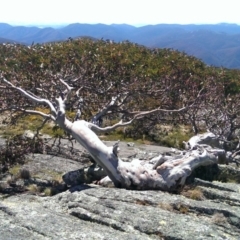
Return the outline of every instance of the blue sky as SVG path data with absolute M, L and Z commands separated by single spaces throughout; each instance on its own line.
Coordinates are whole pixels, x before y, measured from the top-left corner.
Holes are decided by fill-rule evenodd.
M 125 23 L 138 26 L 141 25 L 165 23 L 173 23 L 186 24 L 193 23 L 197 24 L 210 23 L 214 24 L 223 22 L 240 24 L 239 4 L 240 0 L 152 0 L 39 0 L 2 0 L 0 4 L 0 22 L 3 22 L 15 25 L 41 25 L 66 24 L 79 22 L 80 23 L 103 23 L 108 24 L 117 23 Z

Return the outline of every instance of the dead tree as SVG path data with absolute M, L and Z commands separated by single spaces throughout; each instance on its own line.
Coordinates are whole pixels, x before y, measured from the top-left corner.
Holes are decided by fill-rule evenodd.
M 200 166 L 217 163 L 219 152 L 213 149 L 203 148 L 201 146 L 196 149 L 192 149 L 181 155 L 174 157 L 169 157 L 159 156 L 156 160 L 155 164 L 151 164 L 136 159 L 131 162 L 123 162 L 118 156 L 118 143 L 111 147 L 107 147 L 99 138 L 95 132 L 101 133 L 113 130 L 119 127 L 127 126 L 135 120 L 142 118 L 147 115 L 159 112 L 180 112 L 186 110 L 187 106 L 176 110 L 165 110 L 160 108 L 156 108 L 150 111 L 141 111 L 133 113 L 130 120 L 126 121 L 120 121 L 112 126 L 102 127 L 95 124 L 103 114 L 110 110 L 116 103 L 120 106 L 127 96 L 113 98 L 109 105 L 105 107 L 89 121 L 79 120 L 72 122 L 66 117 L 66 105 L 71 95 L 72 88 L 65 81 L 60 79 L 60 81 L 66 89 L 56 100 L 56 104 L 48 99 L 39 97 L 10 82 L 2 76 L 2 82 L 11 89 L 15 90 L 25 97 L 34 102 L 40 104 L 44 104 L 50 108 L 50 113 L 48 114 L 32 109 L 22 109 L 20 105 L 16 109 L 29 114 L 37 114 L 46 119 L 51 119 L 70 135 L 87 150 L 98 165 L 102 167 L 115 186 L 128 189 L 157 189 L 169 191 L 174 190 L 184 185 L 186 179 L 194 169 Z

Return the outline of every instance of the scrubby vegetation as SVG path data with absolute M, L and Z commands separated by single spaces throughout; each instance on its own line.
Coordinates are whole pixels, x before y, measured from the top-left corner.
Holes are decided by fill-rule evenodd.
M 114 96 L 118 94 L 124 95 L 124 91 L 129 91 L 126 109 L 115 110 L 115 116 L 120 112 L 125 114 L 130 113 L 127 107 L 136 111 L 150 109 L 159 106 L 166 109 L 175 109 L 194 100 L 200 89 L 204 90 L 201 95 L 201 102 L 205 101 L 205 106 L 211 104 L 217 107 L 220 96 L 226 105 L 230 106 L 229 94 L 231 94 L 231 102 L 239 90 L 239 71 L 210 67 L 194 57 L 169 49 L 151 49 L 128 42 L 118 43 L 106 41 L 95 41 L 88 39 L 78 39 L 80 40 L 41 45 L 34 45 L 30 47 L 20 45 L 8 44 L 0 44 L 0 69 L 6 78 L 18 83 L 21 87 L 40 95 L 53 96 L 52 91 L 59 93 L 62 89 L 55 81 L 59 74 L 65 79 L 70 78 L 76 78 L 76 91 L 80 90 L 79 96 L 83 99 L 82 117 L 87 120 Z M 150 129 L 158 123 L 163 124 L 178 124 L 182 123 L 189 124 L 198 122 L 199 108 L 192 109 L 183 116 L 160 116 L 155 114 L 143 120 L 136 122 L 129 133 L 134 137 L 133 131 L 138 137 L 143 135 L 147 136 Z M 14 99 L 5 95 L 10 91 L 2 85 L 0 90 L 5 93 L 1 95 L 2 111 L 15 105 L 19 101 L 23 103 L 18 93 Z M 73 120 L 73 113 L 78 107 L 78 98 L 73 102 L 69 103 L 69 114 Z M 32 107 L 32 103 L 26 101 L 23 106 Z M 43 86 L 49 90 L 43 93 L 41 89 Z M 142 132 L 134 131 L 141 126 Z M 200 116 L 204 122 L 204 116 Z
M 9 138 L 7 139 L 6 144 L 5 146 L 0 146 L 0 173 L 9 170 L 9 168 L 13 165 L 17 163 L 20 164 L 24 163 L 25 159 L 25 155 L 31 153 L 42 153 L 43 151 L 43 140 L 41 139 L 25 139 L 20 135 L 16 135 Z M 19 170 L 17 167 L 17 171 Z

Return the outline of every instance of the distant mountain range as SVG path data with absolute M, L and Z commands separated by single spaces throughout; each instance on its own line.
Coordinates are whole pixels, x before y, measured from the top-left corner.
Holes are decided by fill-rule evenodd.
M 149 25 L 141 27 L 136 27 L 125 24 L 114 24 L 110 25 L 100 24 L 82 24 L 76 23 L 60 28 L 56 28 L 48 27 L 44 28 L 34 27 L 14 26 L 4 23 L 0 23 L 0 43 L 7 42 L 13 42 L 27 44 L 29 45 L 33 43 L 42 43 L 66 40 L 70 38 L 77 38 L 86 36 L 98 39 L 109 39 L 117 42 L 126 40 L 140 44 L 149 47 L 153 48 L 157 47 L 162 48 L 170 48 L 178 50 L 194 56 L 204 61 L 206 64 L 221 67 L 240 69 L 240 26 L 235 24 L 224 24 L 226 23 L 211 25 L 196 25 L 192 24 L 188 25 L 170 24 Z

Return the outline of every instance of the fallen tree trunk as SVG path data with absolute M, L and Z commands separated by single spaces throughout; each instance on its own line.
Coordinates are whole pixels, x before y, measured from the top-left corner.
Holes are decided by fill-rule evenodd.
M 119 182 L 119 185 L 113 184 L 118 187 L 122 187 L 127 189 L 148 190 L 152 189 L 154 190 L 175 191 L 181 189 L 184 185 L 187 178 L 195 169 L 201 166 L 205 166 L 219 163 L 218 162 L 218 156 L 219 152 L 209 152 L 204 149 L 200 149 L 191 151 L 183 155 L 173 156 L 175 157 L 165 156 L 161 155 L 149 161 L 145 160 L 134 159 L 130 162 L 124 162 L 118 159 L 119 165 L 117 169 L 119 173 L 121 182 Z M 85 172 L 73 171 L 67 173 L 63 175 L 63 180 L 67 183 L 73 182 L 75 186 L 81 176 Z M 97 183 L 104 186 L 112 186 L 111 178 L 108 176 L 102 179 Z
M 137 113 L 129 122 L 120 122 L 110 127 L 102 128 L 93 123 L 82 120 L 79 120 L 72 122 L 66 118 L 65 111 L 65 105 L 69 97 L 72 88 L 70 87 L 62 80 L 60 81 L 67 87 L 67 92 L 66 96 L 57 98 L 57 108 L 49 100 L 40 98 L 16 86 L 4 79 L 2 80 L 11 87 L 22 93 L 26 97 L 35 102 L 48 105 L 51 109 L 51 113 L 47 114 L 34 110 L 18 109 L 26 113 L 35 114 L 39 114 L 47 119 L 51 119 L 61 127 L 65 131 L 78 141 L 91 155 L 98 165 L 102 167 L 115 186 L 128 189 L 139 189 L 143 190 L 150 189 L 155 189 L 169 191 L 174 190 L 185 184 L 186 179 L 191 173 L 195 169 L 200 166 L 205 166 L 219 162 L 218 161 L 219 152 L 223 153 L 222 150 L 209 148 L 210 149 L 199 146 L 197 149 L 191 149 L 184 154 L 172 157 L 159 156 L 156 160 L 155 164 L 150 164 L 136 159 L 129 163 L 122 161 L 118 156 L 118 143 L 111 147 L 107 147 L 98 137 L 94 131 L 102 132 L 109 131 L 121 126 L 125 126 L 131 124 L 133 120 L 138 119 L 144 116 L 158 111 L 167 112 L 179 112 L 187 108 L 183 108 L 178 110 L 164 110 L 159 108 L 149 111 Z

